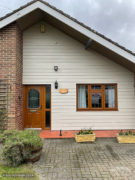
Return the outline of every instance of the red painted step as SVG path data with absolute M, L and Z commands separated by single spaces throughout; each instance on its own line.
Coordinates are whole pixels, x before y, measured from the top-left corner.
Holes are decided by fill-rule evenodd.
M 44 130 L 45 131 L 41 131 L 40 136 L 42 138 L 74 138 L 74 133 L 77 132 L 79 131 L 64 130 L 62 132 L 61 130 L 62 136 L 60 136 L 60 131 L 56 131 Z M 116 137 L 116 134 L 119 133 L 120 130 L 95 130 L 94 132 L 96 135 L 96 137 Z

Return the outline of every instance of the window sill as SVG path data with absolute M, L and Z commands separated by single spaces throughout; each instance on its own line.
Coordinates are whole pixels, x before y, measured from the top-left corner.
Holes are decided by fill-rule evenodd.
M 75 111 L 119 111 L 117 108 L 115 109 L 78 109 Z

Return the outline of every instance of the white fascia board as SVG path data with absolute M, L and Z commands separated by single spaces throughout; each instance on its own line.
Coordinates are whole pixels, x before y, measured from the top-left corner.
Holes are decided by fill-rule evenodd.
M 91 39 L 92 39 L 102 45 L 113 51 L 118 54 L 128 59 L 132 62 L 135 63 L 135 56 L 129 53 L 117 46 L 105 39 L 94 33 L 86 28 L 75 22 L 67 17 L 63 15 L 51 8 L 45 5 L 40 2 L 38 2 L 39 4 L 40 9 L 41 9 L 49 14 L 54 17 L 71 27 L 77 31 L 78 31 Z
M 57 11 L 46 5 L 41 2 L 38 1 L 34 3 L 17 12 L 10 16 L 6 18 L 1 21 L 0 22 L 0 29 L 9 24 L 20 18 L 29 13 L 33 11 L 38 8 L 49 14 L 55 18 L 66 24 L 71 27 L 77 31 L 78 31 L 86 36 L 102 45 L 118 54 L 124 57 L 130 61 L 130 62 L 135 63 L 135 56 L 131 54 L 119 47 L 115 45 L 107 40 L 103 38 L 91 31 L 70 19 Z
M 18 11 L 10 16 L 0 21 L 0 29 L 13 22 L 26 15 L 27 14 L 28 14 L 38 8 L 38 2 L 36 2 L 24 8 L 19 11 Z

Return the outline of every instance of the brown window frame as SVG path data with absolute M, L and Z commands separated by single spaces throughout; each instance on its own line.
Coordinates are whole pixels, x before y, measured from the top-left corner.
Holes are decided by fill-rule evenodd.
M 76 84 L 76 110 L 79 111 L 117 111 L 118 109 L 118 104 L 117 89 L 117 84 L 110 84 L 106 83 L 108 84 Z M 85 85 L 83 86 L 87 85 L 88 87 L 88 108 L 78 108 L 78 86 L 80 85 Z M 112 108 L 105 107 L 105 86 L 108 86 L 106 85 L 111 86 L 115 86 L 115 106 L 116 107 Z M 91 94 L 94 92 L 97 92 L 102 93 L 102 107 L 100 108 L 92 108 L 91 98 Z M 101 86 L 101 89 L 94 89 L 90 88 L 94 85 L 97 86 Z

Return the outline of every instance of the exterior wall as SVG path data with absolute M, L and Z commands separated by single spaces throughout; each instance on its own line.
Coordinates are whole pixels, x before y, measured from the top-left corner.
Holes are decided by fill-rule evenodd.
M 84 45 L 71 38 L 58 30 L 47 24 L 46 25 L 46 33 L 40 33 L 40 24 L 37 24 L 23 32 L 23 84 L 52 84 L 52 115 L 51 113 L 52 121 L 52 130 L 75 130 L 85 128 L 91 128 L 96 130 L 127 129 L 135 129 L 135 102 L 134 79 L 134 74 L 125 68 L 117 64 L 92 50 L 85 50 Z M 118 111 L 92 111 L 84 112 L 76 111 L 76 84 L 81 83 L 118 83 Z M 68 94 L 60 94 L 59 91 L 54 89 L 54 82 L 57 80 L 59 84 L 59 88 L 68 88 L 69 92 Z M 53 68 L 56 64 L 59 68 L 58 72 L 55 72 Z
M 17 128 L 21 129 L 22 127 L 22 104 L 21 100 L 19 100 L 18 96 L 22 94 L 22 34 L 19 28 L 16 23 L 13 23 L 0 30 L 0 79 L 8 79 L 8 125 L 8 129 L 13 129 Z

